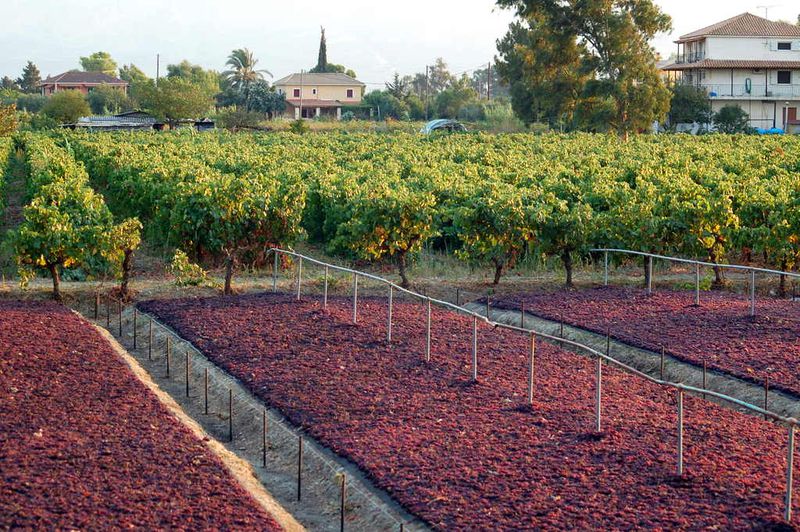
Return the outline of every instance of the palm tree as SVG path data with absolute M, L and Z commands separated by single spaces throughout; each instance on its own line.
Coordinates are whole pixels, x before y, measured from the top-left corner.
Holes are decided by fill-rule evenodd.
M 266 70 L 257 70 L 255 67 L 259 61 L 254 57 L 252 52 L 248 48 L 233 50 L 226 63 L 231 69 L 223 72 L 223 74 L 230 83 L 232 88 L 243 93 L 246 103 L 249 99 L 249 90 L 252 84 L 256 82 L 264 79 L 264 73 L 272 77 L 272 74 Z

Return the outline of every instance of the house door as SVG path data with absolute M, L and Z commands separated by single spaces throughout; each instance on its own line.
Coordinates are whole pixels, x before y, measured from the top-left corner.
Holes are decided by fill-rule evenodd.
M 787 109 L 787 122 L 790 123 L 797 121 L 797 107 L 791 107 Z

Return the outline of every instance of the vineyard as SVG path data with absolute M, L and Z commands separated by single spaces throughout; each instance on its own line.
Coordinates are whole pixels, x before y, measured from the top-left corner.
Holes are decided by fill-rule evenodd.
M 570 285 L 574 261 L 586 256 L 590 247 L 599 245 L 723 261 L 733 257 L 791 271 L 800 251 L 800 140 L 793 138 L 642 136 L 621 144 L 616 137 L 597 135 L 466 135 L 426 138 L 404 134 L 232 135 L 222 133 L 210 136 L 133 134 L 67 137 L 59 140 L 85 164 L 93 185 L 103 192 L 116 215 L 140 218 L 147 238 L 163 246 L 182 249 L 195 259 L 223 261 L 228 265 L 228 284 L 237 265 L 258 263 L 266 245 L 290 245 L 302 238 L 324 246 L 328 252 L 349 258 L 394 263 L 405 285 L 409 282 L 408 264 L 424 246 L 452 253 L 472 265 L 492 269 L 496 282 L 523 257 L 553 257 L 562 261 Z M 715 281 L 723 282 L 721 270 Z

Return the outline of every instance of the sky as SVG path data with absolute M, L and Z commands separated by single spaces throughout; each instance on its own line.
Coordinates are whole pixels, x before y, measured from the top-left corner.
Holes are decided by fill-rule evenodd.
M 371 90 L 379 87 L 397 71 L 404 75 L 422 71 L 438 57 L 444 57 L 452 72 L 459 73 L 485 66 L 496 55 L 496 40 L 504 35 L 514 13 L 496 8 L 492 0 L 351 0 L 336 2 L 329 0 L 19 0 L 0 0 L 3 16 L 0 38 L 0 75 L 18 76 L 27 60 L 35 61 L 44 77 L 79 67 L 79 57 L 100 50 L 109 51 L 120 65 L 134 63 L 153 77 L 156 72 L 156 54 L 161 54 L 161 66 L 186 59 L 210 69 L 223 70 L 227 55 L 235 48 L 248 47 L 260 61 L 259 67 L 269 70 L 276 78 L 316 65 L 320 26 L 326 27 L 329 61 L 351 67 Z M 746 11 L 763 16 L 762 5 L 770 5 L 769 18 L 795 21 L 800 10 L 797 0 L 655 0 L 673 18 L 673 34 L 658 36 L 653 46 L 666 57 L 676 49 L 672 41 L 681 35 Z

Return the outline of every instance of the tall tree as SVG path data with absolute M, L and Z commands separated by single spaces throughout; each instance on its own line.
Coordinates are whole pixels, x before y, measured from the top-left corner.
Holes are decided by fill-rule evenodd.
M 22 76 L 17 79 L 17 83 L 23 92 L 28 93 L 35 93 L 39 91 L 39 87 L 41 83 L 41 75 L 39 70 L 35 64 L 31 61 L 28 61 L 26 65 L 23 69 Z
M 571 121 L 577 101 L 587 76 L 581 69 L 580 48 L 575 38 L 568 34 L 555 33 L 542 17 L 532 15 L 523 20 L 512 22 L 506 35 L 497 44 L 500 56 L 496 64 L 496 71 L 509 84 L 513 110 L 525 123 L 544 122 L 552 126 Z
M 386 90 L 396 98 L 401 99 L 405 99 L 409 93 L 409 80 L 405 77 L 401 77 L 396 71 L 392 81 L 385 84 Z
M 248 48 L 234 50 L 230 55 L 226 63 L 231 69 L 223 72 L 223 74 L 230 86 L 230 89 L 240 94 L 245 107 L 249 109 L 250 99 L 250 93 L 254 84 L 260 81 L 264 81 L 264 73 L 272 77 L 272 74 L 266 70 L 258 70 L 255 68 L 258 60 L 254 58 L 253 54 Z
M 207 114 L 214 104 L 214 97 L 203 85 L 178 77 L 167 77 L 149 91 L 143 102 L 144 106 L 156 116 L 169 122 L 173 126 L 183 119 L 198 119 Z
M 8 76 L 4 76 L 0 81 L 0 88 L 9 90 L 18 91 L 20 90 L 20 86 L 18 84 L 15 80 Z
M 119 78 L 131 84 L 150 80 L 150 78 L 140 69 L 134 64 L 124 65 L 119 68 Z
M 317 66 L 314 68 L 319 72 L 327 72 L 328 65 L 327 54 L 327 47 L 324 27 L 321 27 L 321 35 L 318 55 L 318 59 Z
M 591 74 L 583 87 L 581 98 L 607 100 L 614 110 L 609 117 L 611 126 L 623 137 L 634 131 L 646 129 L 653 121 L 664 118 L 669 107 L 670 94 L 659 74 L 656 64 L 656 55 L 649 43 L 657 34 L 671 30 L 671 19 L 651 0 L 497 0 L 498 6 L 515 9 L 521 19 L 546 27 L 552 40 L 577 41 L 580 51 L 581 71 Z
M 186 60 L 176 64 L 167 65 L 167 78 L 173 79 L 177 78 L 200 86 L 212 97 L 220 91 L 220 87 L 221 75 L 215 71 L 203 69 L 200 65 L 193 64 Z
M 84 71 L 91 72 L 101 72 L 111 76 L 116 76 L 117 72 L 117 64 L 108 52 L 102 51 L 98 51 L 87 57 L 80 57 L 80 64 Z

